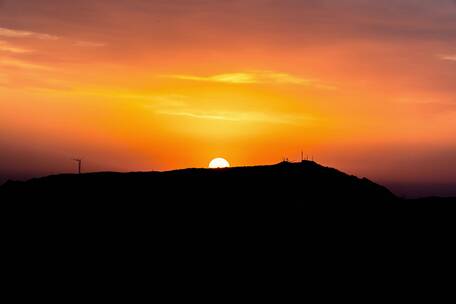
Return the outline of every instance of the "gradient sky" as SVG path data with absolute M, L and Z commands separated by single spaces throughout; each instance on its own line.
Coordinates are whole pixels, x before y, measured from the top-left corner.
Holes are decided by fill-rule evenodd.
M 450 183 L 456 181 L 456 0 L 234 0 L 228 1 L 206 0 L 0 0 L 0 176 L 12 178 L 75 171 L 76 165 L 71 158 L 83 157 L 85 170 L 163 170 L 184 167 L 205 167 L 213 157 L 225 157 L 234 165 L 248 165 L 279 162 L 284 156 L 298 160 L 301 149 L 323 164 L 378 181 L 433 183 Z

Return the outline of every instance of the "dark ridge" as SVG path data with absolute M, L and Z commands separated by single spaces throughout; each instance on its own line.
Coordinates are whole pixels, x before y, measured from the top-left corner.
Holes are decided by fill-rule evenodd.
M 67 228 L 85 231 L 97 231 L 101 228 L 108 227 L 117 231 L 135 231 L 139 236 L 151 229 L 158 229 L 166 234 L 178 231 L 185 234 L 189 231 L 213 234 L 258 230 L 270 233 L 281 231 L 316 231 L 320 234 L 327 232 L 332 234 L 347 233 L 363 233 L 371 228 L 375 231 L 391 231 L 400 226 L 406 227 L 417 224 L 427 226 L 452 224 L 456 206 L 453 199 L 430 198 L 421 200 L 406 200 L 399 198 L 386 188 L 367 179 L 348 175 L 335 169 L 322 166 L 312 161 L 305 161 L 300 163 L 285 162 L 269 166 L 239 167 L 215 170 L 207 169 L 190 169 L 162 172 L 140 172 L 124 173 L 108 172 L 81 174 L 65 174 L 33 179 L 25 182 L 8 182 L 0 188 L 0 204 L 5 222 L 22 223 L 22 229 L 47 225 L 53 229 Z
M 17 264 L 40 275 L 48 272 L 48 265 L 70 265 L 70 269 L 62 269 L 76 280 L 86 281 L 94 268 L 108 276 L 115 273 L 129 279 L 142 280 L 145 268 L 147 275 L 159 273 L 160 279 L 183 272 L 190 274 L 186 281 L 194 282 L 194 274 L 201 273 L 201 264 L 208 269 L 223 266 L 222 274 L 236 269 L 234 275 L 237 281 L 243 272 L 251 267 L 253 260 L 258 266 L 258 273 L 268 272 L 271 264 L 286 265 L 287 269 L 295 269 L 297 261 L 306 261 L 306 272 L 314 269 L 316 274 L 322 274 L 321 266 L 332 262 L 350 266 L 350 261 L 358 260 L 369 251 L 379 255 L 370 261 L 382 261 L 389 256 L 394 260 L 399 248 L 407 247 L 413 241 L 420 245 L 425 240 L 434 244 L 428 247 L 434 249 L 439 238 L 447 240 L 454 230 L 455 204 L 450 201 L 440 202 L 432 199 L 420 201 L 407 201 L 398 198 L 387 189 L 366 179 L 348 175 L 332 168 L 323 167 L 313 162 L 306 161 L 301 163 L 282 163 L 270 166 L 244 167 L 215 170 L 191 169 L 163 172 L 146 172 L 124 173 L 107 172 L 76 175 L 64 174 L 34 179 L 24 182 L 9 182 L 0 188 L 0 219 L 4 228 L 3 242 L 9 263 L 20 276 Z
M 3 194 L 14 200 L 36 200 L 68 202 L 77 201 L 81 203 L 103 203 L 107 200 L 114 201 L 122 200 L 129 203 L 149 201 L 151 205 L 157 204 L 157 198 L 159 197 L 186 207 L 208 204 L 213 208 L 218 205 L 262 208 L 290 208 L 301 207 L 318 202 L 347 204 L 354 203 L 372 204 L 393 202 L 398 199 L 387 189 L 368 180 L 345 174 L 335 169 L 324 167 L 310 161 L 299 163 L 290 163 L 286 162 L 270 166 L 240 167 L 216 170 L 206 169 L 188 169 L 164 172 L 142 172 L 124 173 L 106 172 L 77 175 L 65 174 L 33 179 L 26 182 L 8 182 L 0 189 Z

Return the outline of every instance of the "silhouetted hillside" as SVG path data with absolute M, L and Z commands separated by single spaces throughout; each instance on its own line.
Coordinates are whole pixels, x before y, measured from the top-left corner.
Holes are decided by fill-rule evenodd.
M 260 271 L 266 271 L 271 262 L 278 264 L 286 262 L 294 255 L 294 261 L 304 260 L 315 266 L 317 275 L 328 261 L 339 261 L 344 264 L 343 259 L 359 259 L 350 252 L 370 250 L 380 255 L 382 259 L 414 239 L 419 244 L 425 238 L 432 241 L 453 231 L 455 206 L 451 201 L 434 203 L 435 199 L 419 201 L 400 200 L 387 189 L 368 180 L 350 176 L 334 169 L 323 167 L 313 162 L 304 162 L 299 164 L 283 163 L 271 166 L 247 167 L 215 170 L 201 169 L 189 169 L 169 172 L 68 174 L 35 179 L 25 182 L 9 182 L 0 188 L 0 214 L 5 233 L 9 257 L 20 265 L 27 261 L 46 261 L 58 265 L 71 263 L 74 273 L 82 272 L 81 276 L 103 264 L 103 273 L 118 272 L 117 265 L 128 265 L 136 278 L 147 264 L 151 272 L 172 276 L 174 272 L 194 266 L 188 273 L 199 273 L 201 265 L 224 265 L 226 272 L 235 267 L 244 272 L 254 260 Z M 32 262 L 26 265 L 48 265 L 40 262 Z M 47 269 L 41 269 L 36 273 L 44 273 Z M 290 269 L 296 265 L 291 261 Z
M 369 204 L 394 202 L 396 198 L 389 190 L 368 180 L 347 175 L 334 169 L 321 166 L 314 162 L 307 161 L 300 163 L 282 163 L 271 166 L 243 167 L 214 170 L 208 169 L 189 169 L 165 172 L 109 173 L 96 173 L 77 175 L 65 174 L 33 179 L 26 182 L 8 182 L 2 188 L 3 195 L 7 196 L 10 201 L 39 200 L 64 203 L 73 202 L 86 203 L 90 202 L 101 203 L 109 200 L 122 201 L 126 203 L 140 202 L 163 205 L 163 200 L 180 207 L 191 208 L 207 204 L 211 208 L 224 206 L 229 209 L 235 206 L 242 208 L 288 208 L 303 207 L 317 203 L 338 203 L 346 205 L 353 203 Z
M 452 202 L 433 199 L 418 201 L 407 201 L 398 198 L 387 189 L 366 179 L 361 179 L 310 161 L 299 163 L 282 163 L 270 166 L 243 167 L 213 170 L 209 169 L 190 169 L 162 172 L 112 173 L 108 172 L 77 175 L 67 174 L 44 177 L 24 182 L 7 182 L 0 190 L 3 209 L 31 222 L 39 220 L 56 221 L 64 225 L 69 222 L 83 220 L 95 225 L 110 225 L 111 221 L 132 225 L 152 223 L 174 223 L 179 226 L 204 224 L 217 226 L 235 221 L 247 225 L 304 224 L 323 222 L 346 224 L 359 223 L 370 225 L 375 222 L 382 227 L 389 221 L 416 219 L 418 214 L 432 214 L 432 210 L 426 210 L 435 200 L 440 206 L 453 207 Z

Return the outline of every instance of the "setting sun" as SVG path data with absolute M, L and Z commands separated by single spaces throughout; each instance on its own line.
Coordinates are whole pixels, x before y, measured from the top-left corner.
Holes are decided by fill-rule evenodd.
M 454 86 L 456 75 L 456 0 L 403 0 L 391 1 L 357 0 L 298 1 L 294 0 L 191 1 L 185 0 L 77 0 L 0 0 L 0 185 L 10 179 L 22 179 L 75 171 L 74 159 L 82 159 L 84 172 L 113 171 L 165 171 L 180 168 L 207 168 L 209 162 L 218 155 L 226 155 L 231 163 L 248 166 L 278 163 L 283 159 L 299 160 L 302 152 L 317 161 L 357 175 L 392 184 L 407 184 L 453 185 L 456 178 L 456 97 Z
M 228 161 L 223 158 L 216 158 L 212 160 L 209 165 L 209 168 L 213 169 L 222 168 L 226 168 L 230 167 L 230 165 Z

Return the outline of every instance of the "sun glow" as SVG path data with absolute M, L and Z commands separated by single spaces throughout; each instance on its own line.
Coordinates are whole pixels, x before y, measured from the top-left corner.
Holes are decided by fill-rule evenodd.
M 222 168 L 226 168 L 230 167 L 230 165 L 228 161 L 222 158 L 216 158 L 212 160 L 209 165 L 209 168 L 213 169 Z

